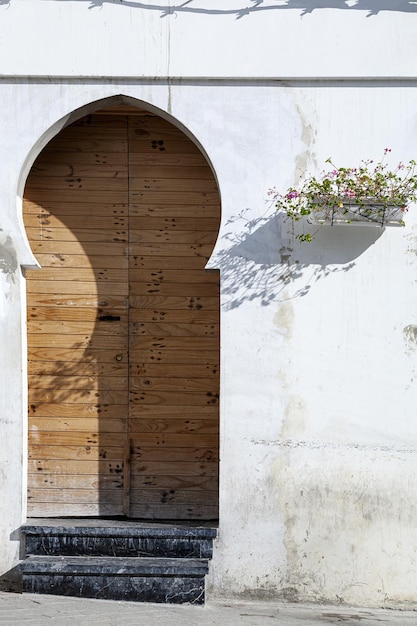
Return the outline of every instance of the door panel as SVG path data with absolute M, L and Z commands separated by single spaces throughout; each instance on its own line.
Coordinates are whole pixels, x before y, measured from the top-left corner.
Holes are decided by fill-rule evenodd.
M 29 379 L 29 479 L 28 512 L 32 516 L 65 515 L 114 515 L 123 513 L 123 465 L 126 443 L 128 359 L 128 329 L 127 180 L 127 120 L 110 116 L 83 120 L 66 129 L 47 146 L 35 163 L 26 185 L 24 207 L 24 216 L 28 237 L 42 267 L 39 271 L 27 272 Z M 117 324 L 99 320 L 100 316 L 111 314 L 121 318 Z
M 61 132 L 44 150 L 32 168 L 25 191 L 24 216 L 29 241 L 43 269 L 27 272 L 29 371 L 29 514 L 35 516 L 86 515 L 117 515 L 153 519 L 214 519 L 218 510 L 219 276 L 204 269 L 216 239 L 219 222 L 219 198 L 213 175 L 199 150 L 181 131 L 161 119 L 137 110 L 126 115 L 100 113 L 84 118 Z
M 130 329 L 129 340 L 131 376 L 129 393 L 130 407 L 129 432 L 132 454 L 132 486 L 130 500 L 130 513 L 136 517 L 191 518 L 217 518 L 217 481 L 206 481 L 206 473 L 217 466 L 218 444 L 218 423 L 219 281 L 218 273 L 205 271 L 207 256 L 198 252 L 201 245 L 214 246 L 219 224 L 218 191 L 213 177 L 199 149 L 178 130 L 159 118 L 145 116 L 133 119 L 129 127 L 129 148 L 134 158 L 129 164 L 130 241 L 132 245 L 129 278 L 130 310 Z M 201 299 L 212 297 L 216 302 L 206 307 Z M 198 468 L 195 462 L 195 449 L 200 449 Z M 194 359 L 198 353 L 197 364 L 189 360 L 190 350 Z M 158 250 L 148 251 L 156 245 Z

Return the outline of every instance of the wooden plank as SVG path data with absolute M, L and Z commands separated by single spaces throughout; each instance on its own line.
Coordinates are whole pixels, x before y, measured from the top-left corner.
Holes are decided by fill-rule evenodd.
M 174 242 L 160 241 L 148 242 L 144 241 L 140 242 L 132 242 L 129 243 L 129 247 L 131 255 L 157 256 L 180 257 L 184 256 L 199 257 L 206 260 L 206 263 L 212 254 L 213 244 L 210 240 L 209 244 L 192 241 L 186 242 Z
M 152 417 L 151 418 L 133 419 L 130 420 L 130 429 L 131 433 L 162 433 L 185 434 L 191 433 L 214 434 L 218 435 L 219 427 L 218 421 L 215 417 L 210 419 L 192 419 L 172 417 L 163 419 Z M 41 427 L 42 422 L 39 427 Z
M 119 131 L 111 132 L 111 129 L 105 131 L 109 133 L 108 137 L 104 138 L 96 133 L 87 138 L 84 134 L 84 128 L 77 133 L 76 128 L 71 128 L 63 131 L 56 137 L 51 140 L 48 145 L 48 151 L 44 151 L 44 159 L 48 158 L 49 151 L 56 151 L 76 154 L 81 153 L 91 152 L 96 155 L 102 153 L 111 154 L 116 153 L 127 153 L 128 148 L 127 142 L 121 138 Z
M 135 113 L 140 114 L 142 113 L 142 109 L 123 104 L 123 105 L 108 107 L 105 108 L 83 117 L 72 123 L 71 127 L 86 127 L 93 126 L 99 128 L 105 128 L 110 127 L 127 129 L 127 125 L 126 114 L 132 115 Z M 121 117 L 114 117 L 118 114 L 121 114 Z
M 123 202 L 127 201 L 126 177 L 96 177 L 92 175 L 85 177 L 77 177 L 73 176 L 65 177 L 48 176 L 47 174 L 43 175 L 29 176 L 24 193 L 31 197 L 33 191 L 48 195 L 52 191 L 56 194 L 57 190 L 59 194 L 71 191 L 82 191 L 86 193 L 90 196 L 90 193 L 105 192 L 109 192 L 122 194 L 124 199 Z M 207 191 L 212 191 L 212 187 L 206 184 Z M 146 189 L 146 187 L 140 187 L 140 189 Z
M 132 434 L 132 445 L 136 446 L 140 445 L 142 449 L 146 447 L 173 448 L 178 448 L 180 447 L 184 449 L 184 459 L 187 459 L 186 448 L 194 449 L 196 446 L 209 448 L 218 446 L 218 435 L 210 433 L 165 433 L 144 432 Z
M 109 115 L 105 116 L 99 116 L 93 114 L 81 118 L 78 120 L 63 128 L 57 138 L 64 137 L 76 137 L 81 139 L 93 135 L 99 137 L 110 137 L 117 138 L 121 136 L 127 136 L 127 116 L 117 118 Z M 51 143 L 47 145 L 46 153 Z
M 29 403 L 36 403 L 69 404 L 86 404 L 96 402 L 102 404 L 123 405 L 126 401 L 125 391 L 115 390 L 97 390 L 89 388 L 87 389 L 72 390 L 48 389 L 29 389 Z
M 173 230 L 201 232 L 211 233 L 211 238 L 213 245 L 216 240 L 219 227 L 219 216 L 210 217 L 203 214 L 197 216 L 177 217 L 172 215 L 169 209 L 165 211 L 165 215 L 149 216 L 150 215 L 140 216 L 132 216 L 128 222 L 132 231 L 139 230 Z
M 219 285 L 216 283 L 162 283 L 149 283 L 135 282 L 131 281 L 130 285 L 136 297 L 141 295 L 150 296 L 156 295 L 163 296 L 183 296 L 191 298 L 202 297 L 215 297 L 219 295 Z M 109 292 L 104 290 L 107 286 L 106 283 L 103 283 L 103 287 L 104 294 Z
M 38 360 L 31 350 L 30 357 L 36 360 L 28 360 L 28 373 L 33 376 L 54 377 L 58 375 L 67 376 L 71 376 L 75 371 L 78 376 L 107 377 L 106 376 L 127 378 L 128 374 L 127 354 L 124 363 L 116 360 L 114 353 L 113 358 L 114 362 L 101 362 L 99 358 L 95 361 L 84 360 L 80 362 L 76 360 L 66 362 L 53 359 L 49 361 Z M 143 375 L 146 375 L 147 369 L 143 368 Z
M 104 495 L 106 489 L 122 490 L 123 486 L 123 477 L 119 476 L 96 474 L 91 475 L 79 474 L 58 475 L 54 473 L 48 474 L 41 472 L 41 473 L 30 476 L 30 481 L 33 497 L 35 489 L 52 488 L 64 490 L 69 489 L 92 489 L 99 493 L 103 490 L 102 495 Z M 193 488 L 198 489 L 198 482 Z M 211 480 L 209 479 L 200 479 L 203 480 Z
M 52 503 L 47 503 L 43 502 L 39 504 L 31 501 L 28 505 L 28 517 L 67 517 L 112 516 L 121 515 L 122 511 L 120 505 L 110 504 L 103 502 L 97 504 L 85 503 L 72 503 L 68 502 Z
M 214 323 L 210 324 L 198 323 L 187 324 L 175 323 L 177 324 L 152 321 L 147 323 L 132 322 L 130 326 L 131 330 L 131 336 L 135 335 L 144 336 L 157 336 L 170 337 L 174 336 L 181 337 L 200 337 L 219 337 L 219 329 L 218 324 Z
M 206 272 L 205 267 L 207 263 L 207 259 L 196 255 L 187 257 L 169 256 L 158 256 L 154 255 L 146 256 L 142 254 L 140 255 L 132 255 L 130 266 L 132 270 L 138 268 L 152 270 L 156 269 L 161 270 L 167 269 L 172 270 L 178 269 L 185 270 L 198 270 L 201 272 Z M 217 270 L 208 270 L 206 271 L 217 272 Z M 40 263 L 40 255 L 39 254 L 37 258 Z
M 61 402 L 60 404 L 52 403 L 41 401 L 37 402 L 33 400 L 29 402 L 29 416 L 44 417 L 77 418 L 89 418 L 95 416 L 105 419 L 110 418 L 127 418 L 127 410 L 125 404 L 110 404 L 105 402 L 100 398 L 95 398 L 96 402 L 70 403 Z
M 147 405 L 139 404 L 130 406 L 129 414 L 132 419 L 144 419 L 148 418 L 155 419 L 165 418 L 172 419 L 170 418 L 188 417 L 191 419 L 206 419 L 213 418 L 218 419 L 218 406 L 212 404 L 199 406 L 163 405 Z
M 148 230 L 140 229 L 131 231 L 130 235 L 130 239 L 132 254 L 146 254 L 145 249 L 140 246 L 135 248 L 135 244 L 153 243 L 161 245 L 170 244 L 190 244 L 196 247 L 200 245 L 210 244 L 213 248 L 215 241 L 212 233 L 201 231 L 197 233 L 186 230 L 181 231 L 179 230 L 165 228 L 163 229 Z M 177 255 L 182 255 L 182 249 L 178 249 Z M 170 249 L 169 254 L 175 257 L 175 253 Z
M 154 154 L 163 153 L 181 155 L 188 155 L 199 154 L 199 149 L 191 142 L 187 140 L 183 141 L 175 138 L 169 139 L 161 138 L 160 134 L 158 135 L 154 135 L 155 138 L 135 138 L 135 141 L 131 142 L 129 146 L 129 153 L 131 157 L 136 154 L 145 155 L 156 153 Z M 133 174 L 135 176 L 135 160 L 131 158 L 129 160 Z M 101 147 L 102 150 L 109 151 L 111 145 L 109 141 L 106 145 Z M 122 151 L 114 149 L 113 151 Z
M 171 165 L 164 163 L 161 164 L 160 160 L 156 160 L 154 164 L 144 164 L 143 160 L 139 163 L 137 162 L 133 164 L 137 167 L 137 171 L 142 179 L 162 180 L 167 179 L 173 179 L 196 180 L 200 181 L 207 180 L 215 181 L 212 171 L 208 168 L 206 163 L 200 159 L 197 165 L 190 165 L 186 163 L 179 165 Z
M 178 489 L 182 490 L 185 489 L 215 491 L 218 489 L 218 479 L 214 476 L 201 476 L 189 475 L 185 476 L 179 475 L 150 475 L 139 473 L 135 473 L 132 477 L 132 481 L 131 485 L 133 489 L 150 488 Z
M 43 240 L 31 240 L 31 249 L 35 255 L 42 254 L 42 253 L 59 255 L 64 254 L 72 254 L 82 256 L 84 261 L 96 255 L 103 255 L 103 244 L 99 242 L 88 242 L 88 257 L 86 254 L 83 245 L 77 241 L 72 241 L 60 242 L 41 239 Z M 106 246 L 106 250 L 109 256 L 123 256 L 127 249 L 127 243 L 113 241 L 110 246 Z
M 130 306 L 134 309 L 152 309 L 161 307 L 165 310 L 181 310 L 185 309 L 191 311 L 198 312 L 203 310 L 208 311 L 218 311 L 219 307 L 219 299 L 215 296 L 198 296 L 194 295 L 186 296 L 179 296 L 147 295 L 142 295 L 130 294 Z
M 88 369 L 95 366 L 98 368 L 102 367 L 104 372 L 108 371 L 107 366 L 115 364 L 116 368 L 127 365 L 127 350 L 119 351 L 115 348 L 107 350 L 92 349 L 74 348 L 63 349 L 59 346 L 54 348 L 49 347 L 43 347 L 35 348 L 30 346 L 28 351 L 31 370 L 31 373 L 37 373 L 35 368 L 39 367 L 44 373 L 48 374 L 48 362 L 56 363 L 64 373 L 66 367 L 72 369 L 79 366 L 79 361 L 81 361 L 80 368 L 84 363 Z M 100 372 L 96 368 L 95 373 Z
M 51 306 L 48 307 L 40 306 L 35 307 L 29 306 L 27 314 L 28 320 L 44 322 L 51 321 L 57 322 L 61 321 L 70 322 L 98 322 L 101 316 L 113 315 L 120 316 L 120 322 L 123 323 L 127 322 L 127 308 L 111 308 L 109 311 L 104 308 L 86 307 L 63 307 L 59 308 Z M 209 314 L 206 318 L 206 324 L 209 320 Z M 149 316 L 144 315 L 144 319 Z M 186 310 L 184 313 L 188 313 Z
M 128 288 L 127 283 L 114 282 L 110 283 L 103 280 L 98 286 L 96 281 L 90 282 L 79 283 L 74 279 L 67 280 L 43 281 L 41 277 L 28 281 L 27 286 L 27 290 L 28 294 L 60 294 L 61 298 L 65 294 L 72 294 L 77 292 L 82 295 L 96 295 L 99 303 L 103 297 L 124 296 L 128 296 Z
M 213 364 L 201 362 L 194 364 L 190 364 L 188 360 L 184 363 L 169 364 L 163 363 L 131 363 L 129 368 L 132 377 L 137 377 L 156 378 L 156 377 L 176 379 L 177 378 L 200 378 L 207 380 L 213 378 L 218 380 L 219 367 L 217 363 Z M 205 361 L 203 355 L 201 361 Z
M 182 323 L 190 326 L 198 324 L 219 325 L 219 311 L 201 310 L 197 310 L 193 309 L 189 310 L 175 309 L 171 310 L 160 307 L 159 309 L 131 309 L 129 318 L 132 325 L 136 325 L 142 323 L 147 323 L 154 322 L 171 324 Z
M 159 489 L 151 488 L 148 485 L 146 488 L 132 489 L 131 494 L 131 499 L 133 503 L 137 502 L 141 507 L 147 504 L 165 504 L 169 506 L 180 506 L 189 505 L 196 508 L 200 505 L 209 505 L 216 506 L 218 497 L 217 491 L 212 491 L 206 490 L 203 492 L 200 490 L 193 490 L 190 488 L 182 490 L 167 487 Z
M 58 476 L 62 475 L 85 476 L 89 475 L 94 476 L 105 477 L 107 481 L 112 477 L 118 478 L 123 477 L 123 466 L 120 461 L 106 460 L 87 460 L 49 459 L 41 458 L 34 460 L 30 459 L 28 463 L 28 471 L 31 476 L 38 475 L 36 476 L 51 475 Z
M 89 489 L 69 488 L 68 486 L 64 489 L 60 488 L 56 489 L 51 487 L 47 489 L 38 489 L 29 487 L 28 492 L 28 503 L 33 499 L 38 505 L 42 502 L 51 503 L 78 503 L 99 504 L 103 501 L 107 504 L 120 504 L 122 500 L 122 488 L 117 483 L 116 488 L 110 489 Z
M 133 376 L 130 381 L 130 385 L 129 389 L 131 393 L 146 391 L 147 393 L 152 392 L 169 392 L 173 391 L 179 393 L 218 393 L 219 386 L 218 377 L 214 378 L 179 378 L 169 377 L 165 378 L 159 377 L 147 377 Z
M 127 337 L 110 335 L 91 334 L 91 338 L 89 335 L 78 335 L 74 334 L 70 335 L 62 334 L 35 334 L 31 334 L 30 347 L 35 348 L 39 347 L 46 348 L 56 347 L 57 348 L 90 349 L 109 349 L 114 348 L 122 352 L 127 349 Z
M 45 459 L 48 461 L 55 459 L 70 460 L 100 461 L 102 459 L 115 461 L 122 462 L 123 454 L 123 448 L 114 446 L 105 448 L 95 445 L 88 445 L 84 447 L 76 446 L 44 445 L 31 444 L 29 451 L 29 458 L 35 460 L 40 460 Z
M 79 432 L 84 432 L 114 433 L 125 434 L 126 428 L 126 422 L 124 417 L 116 419 L 108 418 L 103 419 L 99 416 L 86 418 L 76 418 L 72 417 L 68 418 L 54 417 L 56 418 L 44 417 L 32 417 L 29 424 L 29 431 L 44 432 L 56 432 L 72 430 Z
M 148 405 L 152 406 L 161 404 L 165 405 L 192 406 L 218 405 L 218 393 L 209 391 L 205 392 L 190 392 L 186 393 L 180 392 L 170 392 L 166 391 L 160 392 L 152 391 L 148 392 L 144 391 L 130 391 L 130 403 L 134 404 L 138 403 L 142 405 Z
M 206 521 L 213 520 L 213 522 L 218 520 L 218 506 L 202 505 L 173 506 L 172 504 L 144 504 L 136 503 L 131 506 L 131 512 L 130 514 L 132 518 L 156 520 L 173 520 L 171 519 L 195 520 L 200 519 Z
M 70 217 L 74 215 L 84 215 L 92 212 L 93 205 L 87 201 L 78 203 L 64 202 L 56 197 L 50 201 L 43 200 L 35 201 L 26 197 L 23 199 L 24 217 L 25 222 L 31 215 L 55 215 L 63 217 L 66 216 Z M 128 215 L 129 212 L 128 203 L 120 203 L 110 202 L 100 204 L 100 215 L 103 217 Z
M 109 270 L 111 269 L 128 270 L 128 259 L 127 255 L 122 256 L 110 255 L 93 255 L 88 256 L 79 254 L 75 255 L 57 253 L 49 254 L 37 253 L 36 258 L 42 268 L 91 268 L 93 272 L 97 272 L 101 269 Z
M 151 167 L 160 166 L 160 167 L 167 166 L 183 167 L 198 166 L 208 166 L 203 156 L 200 152 L 178 152 L 174 153 L 169 151 L 162 151 L 154 149 L 145 153 L 130 153 L 129 158 L 129 162 L 132 168 L 138 166 L 141 168 L 147 166 Z
M 107 310 L 118 310 L 121 308 L 127 308 L 128 302 L 126 295 L 102 294 L 84 294 L 80 295 L 75 293 L 61 294 L 56 294 L 30 293 L 29 291 L 27 298 L 29 307 L 39 306 L 63 308 L 79 307 L 83 308 L 90 307 L 94 307 L 106 313 Z M 74 289 L 77 287 L 74 284 Z
M 146 217 L 163 219 L 167 218 L 184 219 L 188 218 L 192 220 L 201 218 L 214 219 L 220 222 L 220 207 L 218 203 L 212 204 L 205 204 L 193 203 L 192 205 L 180 203 L 176 205 L 172 203 L 163 205 L 153 204 L 149 202 L 145 202 L 135 203 L 133 200 L 130 205 L 130 216 L 136 219 L 142 219 Z
M 188 337 L 186 341 L 182 338 L 173 336 L 167 337 L 136 336 L 134 335 L 130 337 L 130 348 L 134 350 L 177 350 L 179 351 L 184 350 L 188 352 L 188 350 L 217 350 L 219 344 L 217 338 L 203 337 Z M 204 356 L 200 355 L 200 359 Z
M 98 447 L 105 449 L 110 446 L 115 447 L 115 446 L 122 447 L 126 438 L 124 433 L 91 432 L 63 431 L 50 432 L 48 431 L 39 431 L 29 430 L 29 444 L 43 446 L 49 445 L 53 447 L 61 446 Z
M 126 230 L 99 229 L 99 230 L 87 228 L 79 229 L 75 232 L 65 228 L 53 228 L 41 226 L 37 228 L 27 228 L 26 232 L 30 241 L 42 241 L 46 240 L 50 242 L 77 242 L 80 252 L 84 249 L 84 253 L 89 254 L 89 248 L 84 244 L 100 242 L 108 244 L 119 243 L 127 243 L 128 238 Z M 55 250 L 55 252 L 61 252 L 60 244 Z M 103 252 L 103 245 L 100 250 Z
M 191 462 L 171 461 L 165 458 L 161 460 L 148 460 L 142 459 L 137 462 L 132 460 L 132 475 L 160 475 L 164 476 L 168 475 L 185 477 L 186 476 L 217 477 L 217 463 Z M 184 453 L 182 450 L 182 456 L 184 459 Z M 190 459 L 192 458 L 190 454 Z
M 32 171 L 36 176 L 37 179 L 55 177 L 62 179 L 75 178 L 80 178 L 84 179 L 89 177 L 100 178 L 114 178 L 127 180 L 128 176 L 126 167 L 127 163 L 126 154 L 114 154 L 110 164 L 107 160 L 98 158 L 94 153 L 86 153 L 89 160 L 83 159 L 81 163 L 78 153 L 75 158 L 66 152 L 56 151 L 50 151 L 47 155 L 35 162 L 32 167 Z M 142 176 L 147 176 L 147 173 L 143 173 Z M 204 168 L 193 168 L 198 170 Z
M 219 280 L 219 271 L 206 271 L 202 268 L 194 270 L 192 269 L 184 269 L 179 267 L 175 269 L 164 269 L 160 268 L 148 269 L 138 269 L 132 268 L 129 273 L 129 279 L 131 283 L 137 282 L 150 283 L 173 283 L 177 284 L 182 283 L 192 284 L 195 283 L 214 284 L 218 286 Z M 111 274 L 109 270 L 109 281 L 116 270 Z
M 138 190 L 134 190 L 130 192 L 129 200 L 133 203 L 161 204 L 167 207 L 167 211 L 169 214 L 169 205 L 177 205 L 181 203 L 184 205 L 213 205 L 218 206 L 218 191 L 172 191 L 160 191 L 146 190 L 142 191 Z M 113 194 L 113 202 L 123 202 L 125 201 L 122 195 L 115 192 L 106 192 L 103 196 L 103 200 L 110 201 L 110 194 Z M 76 201 L 71 194 L 76 194 L 77 190 L 65 191 L 64 200 L 69 199 Z
M 54 189 L 44 189 L 28 188 L 25 192 L 27 198 L 33 202 L 56 202 L 57 193 L 63 202 L 70 202 L 75 203 L 80 202 L 85 203 L 86 199 L 86 191 L 82 188 L 75 188 L 58 190 Z M 88 198 L 91 205 L 95 204 L 100 205 L 101 202 L 108 204 L 112 203 L 123 204 L 127 202 L 126 191 L 104 190 L 97 189 L 88 192 Z M 204 198 L 205 201 L 210 205 L 210 198 Z
M 95 320 L 77 321 L 58 321 L 50 320 L 42 321 L 29 319 L 27 326 L 29 334 L 44 334 L 46 335 L 60 333 L 64 333 L 68 335 L 76 335 L 86 333 L 93 333 L 97 335 L 125 336 L 127 333 L 128 322 L 119 320 L 114 321 L 100 320 L 97 317 Z M 122 312 L 114 316 L 122 318 Z M 108 316 L 106 311 L 104 317 Z
M 143 116 L 138 118 L 129 118 L 129 144 L 132 148 L 136 143 L 149 143 L 152 145 L 156 142 L 156 147 L 160 146 L 159 141 L 164 140 L 164 143 L 168 141 L 173 143 L 176 142 L 181 142 L 200 152 L 192 142 L 184 135 L 183 131 L 176 127 L 172 124 L 160 118 Z
M 211 363 L 217 365 L 219 361 L 218 350 L 213 348 L 205 349 L 203 355 L 201 349 L 191 349 L 187 350 L 182 353 L 175 349 L 164 349 L 139 347 L 135 349 L 131 346 L 129 350 L 130 354 L 130 359 L 133 364 L 137 363 L 172 364 L 186 363 L 191 364 Z
M 42 233 L 46 227 L 59 229 L 68 228 L 76 232 L 81 229 L 89 228 L 109 230 L 107 229 L 126 229 L 128 226 L 128 217 L 125 215 L 108 215 L 110 216 L 95 215 L 91 210 L 91 205 L 88 210 L 82 215 L 70 214 L 72 215 L 62 214 L 59 210 L 48 213 L 34 214 L 28 214 L 25 218 L 25 224 L 26 228 L 42 228 Z
M 170 193 L 183 192 L 187 193 L 194 192 L 199 194 L 218 191 L 217 184 L 213 178 L 202 179 L 186 178 L 185 172 L 181 178 L 159 178 L 153 177 L 144 178 L 140 167 L 137 173 L 141 175 L 130 178 L 129 190 L 133 197 L 136 192 L 165 192 Z M 94 189 L 93 182 L 96 179 L 89 179 L 80 179 L 79 185 L 87 186 L 87 181 L 90 181 L 90 188 Z M 105 182 L 104 189 L 112 188 L 119 189 L 115 183 L 117 179 L 111 181 L 112 187 L 110 187 L 110 182 Z M 74 179 L 67 179 L 71 181 Z
M 99 291 L 101 288 L 101 283 L 104 281 L 115 283 L 127 282 L 127 269 L 90 268 L 56 267 L 49 268 L 44 267 L 39 270 L 28 270 L 27 277 L 30 277 L 33 283 L 37 284 L 37 281 L 77 281 L 84 283 L 100 283 L 97 287 Z
M 119 391 L 127 389 L 127 377 L 119 376 L 107 376 L 91 375 L 87 376 L 75 375 L 78 371 L 77 367 L 73 367 L 73 375 L 63 374 L 61 368 L 57 366 L 55 375 L 28 375 L 28 383 L 31 390 L 38 389 L 49 389 L 53 388 L 57 391 L 67 390 L 80 391 L 90 390 L 91 391 L 99 391 L 103 390 L 110 391 Z
M 117 491 L 123 489 L 123 477 L 121 476 L 86 475 L 82 474 L 68 475 L 46 474 L 42 472 L 38 474 L 30 475 L 30 483 L 33 497 L 35 489 L 58 489 L 62 490 L 71 489 L 91 489 L 102 492 L 104 494 L 106 490 L 112 489 Z M 193 488 L 198 489 L 198 484 Z

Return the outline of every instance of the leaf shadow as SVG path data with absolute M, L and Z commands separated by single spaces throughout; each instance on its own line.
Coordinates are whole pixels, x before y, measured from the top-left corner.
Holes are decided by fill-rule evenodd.
M 221 243 L 224 247 L 214 254 L 212 261 L 213 267 L 220 269 L 221 275 L 223 306 L 225 310 L 235 309 L 249 302 L 258 301 L 261 306 L 267 306 L 274 302 L 305 296 L 319 280 L 338 272 L 347 272 L 355 266 L 355 260 L 380 237 L 384 229 L 356 226 L 323 226 L 316 233 L 313 243 L 300 243 L 296 238 L 290 220 L 278 213 L 266 217 L 248 218 L 249 208 L 231 217 L 226 224 L 234 227 L 222 236 Z

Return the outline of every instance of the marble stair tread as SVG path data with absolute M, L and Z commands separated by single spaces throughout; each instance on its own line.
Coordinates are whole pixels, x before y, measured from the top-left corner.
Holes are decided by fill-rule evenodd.
M 20 563 L 21 570 L 24 576 L 29 574 L 76 575 L 105 575 L 110 574 L 114 576 L 175 576 L 188 577 L 205 576 L 208 571 L 208 562 L 204 559 L 132 557 L 127 559 L 118 557 L 99 557 L 77 556 L 66 557 L 58 556 L 30 556 Z
M 93 526 L 85 524 L 79 525 L 67 524 L 60 520 L 61 524 L 57 525 L 49 524 L 27 524 L 22 526 L 22 532 L 27 535 L 52 535 L 56 536 L 61 535 L 74 535 L 126 537 L 155 537 L 196 538 L 207 538 L 214 539 L 217 535 L 217 528 L 209 527 L 174 526 L 164 525 L 155 525 L 144 526 L 139 524 L 107 525 L 98 524 Z

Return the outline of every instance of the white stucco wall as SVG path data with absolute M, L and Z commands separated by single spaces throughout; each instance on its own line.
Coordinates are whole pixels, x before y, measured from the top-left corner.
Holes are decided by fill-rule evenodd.
M 266 200 L 269 186 L 293 184 L 298 164 L 313 169 L 331 153 L 337 162 L 351 162 L 364 156 L 377 157 L 387 144 L 403 160 L 413 156 L 416 114 L 405 119 L 397 113 L 399 97 L 407 111 L 417 111 L 417 90 L 407 87 L 384 89 L 384 108 L 377 109 L 382 95 L 375 89 L 336 85 L 308 86 L 244 85 L 235 87 L 139 85 L 34 83 L 28 86 L 19 82 L 1 85 L 2 96 L 19 105 L 9 109 L 4 119 L 2 162 L 8 162 L 0 187 L 10 189 L 1 212 L 9 217 L 11 238 L 17 240 L 16 191 L 23 163 L 45 132 L 74 109 L 109 95 L 123 93 L 171 112 L 201 142 L 217 173 L 222 197 L 223 225 L 212 263 L 222 269 L 221 507 L 220 534 L 211 573 L 211 593 L 273 595 L 297 599 L 343 601 L 358 604 L 394 604 L 416 600 L 412 580 L 417 540 L 414 515 L 417 481 L 414 468 L 416 450 L 414 361 L 417 294 L 415 287 L 417 218 L 410 211 L 405 229 L 323 228 L 312 244 L 296 244 L 289 224 L 281 221 Z M 16 367 L 4 367 L 3 414 L 10 420 L 13 440 L 2 438 L 3 458 L 9 457 L 1 487 L 3 500 L 15 503 L 14 527 L 19 524 L 22 445 L 20 424 L 26 409 L 22 402 L 18 289 L 10 298 L 10 288 L 3 291 L 4 353 Z M 377 114 L 384 133 L 379 142 L 374 141 Z M 353 137 L 359 103 L 362 133 Z M 329 116 L 329 110 L 340 111 L 340 116 Z M 5 285 L 15 285 L 6 273 Z
M 412 0 L 256 0 L 190 0 L 183 2 L 162 0 L 0 0 L 0 74 L 9 75 L 140 77 L 146 76 L 197 77 L 309 77 L 358 76 L 363 77 L 416 76 L 415 56 L 416 44 L 415 30 L 416 6 Z
M 266 195 L 271 186 L 283 188 L 295 183 L 302 172 L 318 172 L 330 154 L 338 164 L 355 165 L 363 158 L 380 158 L 385 147 L 391 147 L 394 160 L 417 158 L 417 81 L 399 78 L 415 75 L 415 4 L 386 1 L 375 16 L 361 3 L 344 3 L 348 9 L 318 8 L 302 17 L 303 8 L 283 10 L 284 2 L 258 3 L 258 10 L 240 18 L 221 13 L 224 3 L 195 1 L 186 6 L 204 12 L 178 11 L 164 18 L 159 10 L 141 10 L 139 2 L 12 0 L 0 5 L 0 164 L 0 301 L 2 361 L 0 368 L 0 502 L 8 504 L 0 526 L 0 573 L 8 570 L 19 558 L 15 532 L 25 515 L 26 405 L 24 299 L 24 284 L 19 265 L 34 265 L 20 226 L 19 200 L 29 166 L 46 141 L 57 132 L 74 110 L 119 93 L 161 112 L 188 129 L 206 153 L 218 178 L 222 200 L 222 226 L 211 265 L 222 269 L 222 335 L 220 528 L 210 575 L 210 596 L 241 595 L 386 606 L 416 603 L 417 497 L 416 451 L 417 247 L 417 213 L 409 211 L 406 228 L 381 230 L 356 227 L 323 227 L 312 244 L 298 244 L 290 224 L 277 216 Z M 367 43 L 366 54 L 340 34 L 354 27 L 355 43 Z M 12 34 L 19 25 L 25 33 L 25 48 Z M 392 80 L 363 80 L 367 76 L 392 76 Z M 274 80 L 278 77 L 299 76 L 300 80 Z M 334 80 L 317 80 L 334 74 Z M 136 37 L 140 22 L 142 38 Z

